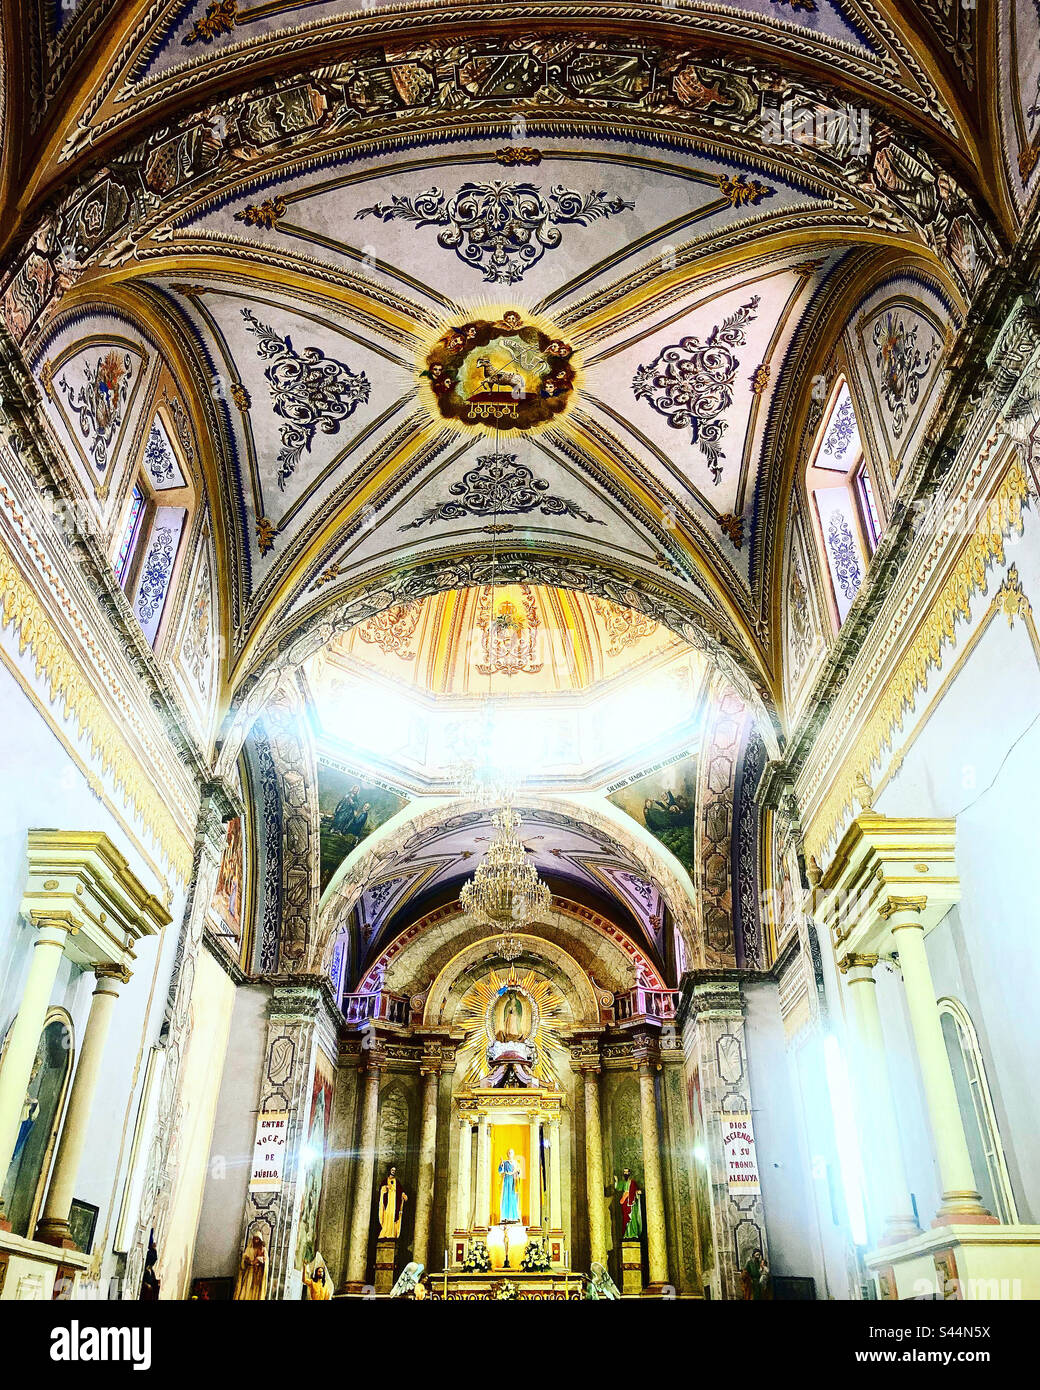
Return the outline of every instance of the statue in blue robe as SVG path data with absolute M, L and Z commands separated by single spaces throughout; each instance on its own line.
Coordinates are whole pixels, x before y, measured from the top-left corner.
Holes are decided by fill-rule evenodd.
M 507 1152 L 507 1156 L 499 1166 L 498 1171 L 501 1178 L 500 1219 L 502 1223 L 520 1221 L 519 1189 L 520 1177 L 520 1168 L 515 1158 L 515 1151 L 510 1148 Z

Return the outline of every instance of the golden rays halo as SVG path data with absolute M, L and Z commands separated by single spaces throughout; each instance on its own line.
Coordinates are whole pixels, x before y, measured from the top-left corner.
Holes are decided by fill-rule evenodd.
M 554 986 L 532 968 L 520 975 L 511 964 L 507 972 L 491 971 L 473 984 L 461 1001 L 455 1022 L 466 1031 L 463 1047 L 478 1043 L 463 1083 L 467 1088 L 478 1087 L 487 1070 L 486 1048 L 494 1039 L 492 1017 L 494 1005 L 507 989 L 517 990 L 531 1005 L 533 1027 L 529 1040 L 535 1053 L 531 1072 L 539 1082 L 551 1089 L 559 1089 L 559 1070 L 553 1058 L 564 1048 L 559 1037 L 559 1028 L 564 1016 L 564 1001 Z
M 436 425 L 447 425 L 458 433 L 513 436 L 538 432 L 560 422 L 570 411 L 584 381 L 578 353 L 570 338 L 547 317 L 515 302 L 474 300 L 430 329 L 421 330 L 416 362 L 416 380 L 419 397 Z M 487 391 L 480 391 L 475 377 L 481 357 L 487 359 Z M 522 392 L 518 400 L 511 392 L 514 385 Z

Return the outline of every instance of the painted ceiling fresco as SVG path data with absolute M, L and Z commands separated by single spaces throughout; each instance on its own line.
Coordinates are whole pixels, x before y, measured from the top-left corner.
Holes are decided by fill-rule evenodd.
M 297 663 L 370 618 L 489 582 L 492 561 L 502 584 L 575 590 L 663 624 L 773 698 L 785 639 L 774 617 L 784 578 L 791 475 L 805 435 L 809 384 L 841 333 L 855 337 L 870 443 L 900 463 L 922 437 L 947 343 L 1033 192 L 1037 3 L 966 8 L 945 0 L 895 7 L 862 0 L 765 0 L 655 8 L 629 37 L 603 33 L 579 4 L 547 34 L 537 8 L 501 7 L 509 38 L 476 33 L 473 7 L 244 0 L 157 0 L 129 7 L 84 0 L 79 6 L 34 6 L 3 35 L 13 60 L 22 58 L 34 140 L 18 216 L 1 230 L 0 315 L 44 391 L 55 427 L 92 478 L 108 465 L 85 453 L 77 401 L 105 399 L 88 447 L 115 447 L 146 365 L 134 343 L 176 372 L 200 438 L 213 528 L 229 697 L 290 648 Z M 1000 48 L 1008 83 L 993 127 L 1006 152 L 1004 185 L 983 158 L 979 73 Z M 894 358 L 912 361 L 918 390 L 906 410 L 885 400 Z M 883 262 L 892 277 L 851 324 L 847 315 Z M 119 301 L 107 337 L 86 331 L 92 304 Z

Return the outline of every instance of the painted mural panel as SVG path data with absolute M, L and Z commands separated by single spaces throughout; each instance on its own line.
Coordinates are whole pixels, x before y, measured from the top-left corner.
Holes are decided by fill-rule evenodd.
M 611 793 L 610 800 L 648 830 L 673 853 L 692 876 L 694 872 L 695 853 L 696 797 L 696 758 L 690 757 L 655 770 Z
M 321 891 L 324 891 L 336 870 L 346 857 L 370 834 L 408 804 L 408 799 L 389 787 L 324 761 L 318 761 L 318 790 L 321 831 Z
M 872 443 L 871 457 L 889 483 L 895 485 L 905 461 L 914 455 L 937 399 L 941 371 L 948 343 L 962 322 L 960 316 L 931 284 L 907 276 L 880 285 L 871 292 L 856 315 L 850 345 L 851 358 L 860 387 L 857 399 L 867 415 L 866 423 Z
M 51 1017 L 45 1024 L 33 1062 L 12 1157 L 0 1191 L 4 1215 L 16 1235 L 31 1236 L 41 1192 L 41 1179 L 48 1164 L 68 1081 L 73 1055 L 70 1027 L 65 1015 Z
M 309 1265 L 314 1261 L 317 1250 L 318 1219 L 328 1140 L 331 1121 L 335 1069 L 333 1064 L 319 1048 L 316 1055 L 303 1160 L 305 1169 L 295 1262 L 298 1268 Z
M 244 883 L 244 857 L 242 823 L 238 817 L 228 820 L 225 843 L 210 908 L 210 916 L 225 944 L 235 953 L 241 943 L 242 927 L 242 895 Z
M 100 514 L 107 514 L 115 504 L 141 427 L 140 416 L 156 356 L 152 346 L 131 321 L 111 312 L 80 312 L 67 318 L 30 363 L 41 388 L 46 414 L 67 457 L 78 465 L 79 477 L 88 495 L 96 497 Z

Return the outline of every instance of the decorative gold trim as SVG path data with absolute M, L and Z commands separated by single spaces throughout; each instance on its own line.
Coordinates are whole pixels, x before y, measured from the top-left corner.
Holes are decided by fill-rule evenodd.
M 1023 525 L 1022 507 L 1029 495 L 1028 479 L 1019 460 L 1012 463 L 913 640 L 886 685 L 877 704 L 814 818 L 806 836 L 806 856 L 823 861 L 826 847 L 853 806 L 857 782 L 868 784 L 872 765 L 880 765 L 883 749 L 891 747 L 893 733 L 903 727 L 906 714 L 914 708 L 918 692 L 925 688 L 930 670 L 941 668 L 945 647 L 954 643 L 958 622 L 970 618 L 970 602 L 976 593 L 985 589 L 989 565 L 1005 562 L 1005 538 L 1013 532 L 1021 532 Z M 1015 612 L 1026 611 L 1016 605 Z
M 20 656 L 29 648 L 34 658 L 37 676 L 46 676 L 51 703 L 60 701 L 65 719 L 74 719 L 80 736 L 87 735 L 91 754 L 100 761 L 102 774 L 110 774 L 114 786 L 122 786 L 124 801 L 148 828 L 157 846 L 180 879 L 186 883 L 192 868 L 192 850 L 165 803 L 141 769 L 139 759 L 118 728 L 46 614 L 38 598 L 15 565 L 5 545 L 0 540 L 0 626 L 13 626 Z
M 928 899 L 924 894 L 919 896 L 895 896 L 887 898 L 877 909 L 878 915 L 886 921 L 898 912 L 912 912 L 921 913 L 926 909 Z
M 877 965 L 879 958 L 877 953 L 848 953 L 838 961 L 838 967 L 842 974 L 846 974 L 850 969 L 861 968 L 873 969 Z

